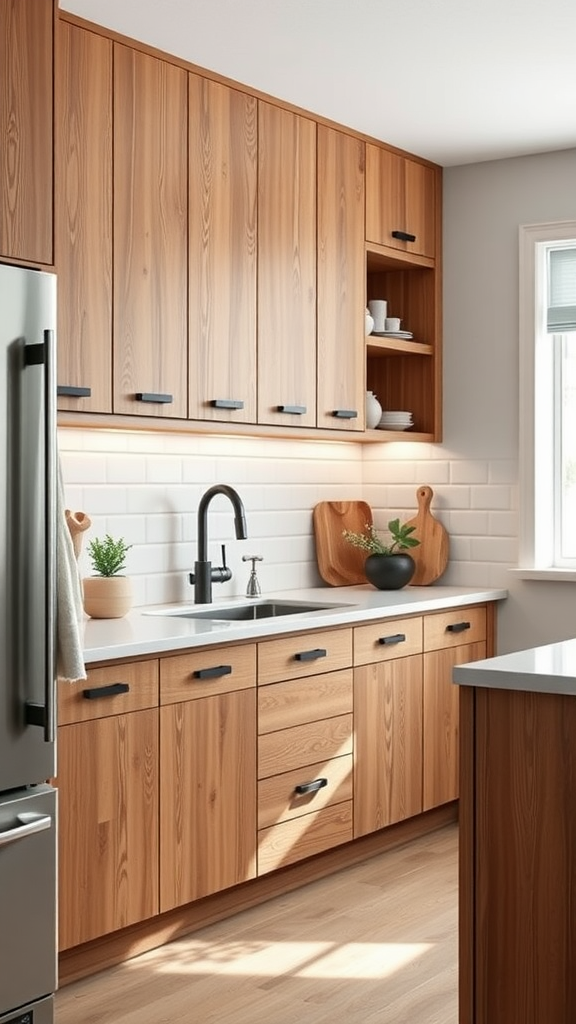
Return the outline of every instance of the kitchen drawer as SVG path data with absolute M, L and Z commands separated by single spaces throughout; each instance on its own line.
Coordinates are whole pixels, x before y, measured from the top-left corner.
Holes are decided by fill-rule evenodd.
M 354 628 L 354 665 L 361 665 L 378 662 L 420 653 L 423 648 L 423 636 L 422 617 L 418 616 L 411 618 L 387 620 Z
M 352 801 L 332 806 L 262 830 L 258 834 L 258 876 L 268 872 L 296 862 L 352 840 Z
M 263 734 L 331 717 L 352 713 L 353 709 L 353 669 L 345 669 L 340 671 L 262 686 L 258 690 L 258 733 Z
M 262 829 L 320 809 L 329 805 L 352 800 L 353 790 L 353 771 L 352 754 L 324 761 L 265 779 L 258 782 L 258 828 Z M 296 787 L 306 787 L 312 784 L 312 792 L 298 792 Z
M 352 628 L 340 630 L 320 631 L 263 642 L 258 645 L 258 681 L 259 685 L 295 678 L 318 674 L 352 666 Z
M 352 741 L 353 728 L 352 713 L 271 733 L 258 738 L 258 778 L 260 779 L 296 769 L 338 756 L 352 753 L 353 746 Z
M 160 703 L 163 705 L 196 699 L 216 694 L 235 691 L 256 686 L 256 644 L 250 644 L 217 648 L 205 648 L 181 655 L 160 659 Z
M 158 659 L 92 669 L 88 670 L 87 679 L 71 683 L 60 681 L 58 685 L 58 725 L 64 725 L 111 716 L 158 706 Z
M 487 622 L 486 609 L 484 605 L 462 608 L 457 608 L 450 611 L 431 614 L 424 617 L 424 651 L 431 651 L 454 647 L 464 644 L 469 644 L 485 640 L 487 635 Z

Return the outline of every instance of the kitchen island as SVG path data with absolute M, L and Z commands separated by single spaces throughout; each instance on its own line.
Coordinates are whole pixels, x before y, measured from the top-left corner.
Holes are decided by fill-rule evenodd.
M 454 667 L 453 678 L 460 691 L 460 1024 L 571 1024 L 576 1018 L 576 793 L 576 639 Z

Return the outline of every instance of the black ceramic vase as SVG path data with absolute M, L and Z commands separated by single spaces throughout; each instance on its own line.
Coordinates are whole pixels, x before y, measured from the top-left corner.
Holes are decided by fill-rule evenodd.
M 364 568 L 367 579 L 374 586 L 382 590 L 393 590 L 402 588 L 409 583 L 413 576 L 416 568 L 414 560 L 410 554 L 400 552 L 392 555 L 372 554 L 367 557 Z

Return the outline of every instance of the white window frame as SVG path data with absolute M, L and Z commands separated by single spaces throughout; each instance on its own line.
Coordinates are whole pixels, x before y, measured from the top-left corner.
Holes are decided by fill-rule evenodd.
M 576 221 L 520 226 L 519 244 L 519 466 L 519 567 L 513 571 L 522 578 L 562 581 L 576 581 L 576 566 L 562 567 L 554 565 L 554 541 L 549 526 L 552 519 L 554 476 L 551 454 L 553 450 L 553 401 L 552 360 L 542 358 L 537 342 L 546 322 L 546 298 L 542 284 L 544 279 L 539 265 L 542 244 L 576 239 Z M 536 381 L 550 385 L 536 391 Z

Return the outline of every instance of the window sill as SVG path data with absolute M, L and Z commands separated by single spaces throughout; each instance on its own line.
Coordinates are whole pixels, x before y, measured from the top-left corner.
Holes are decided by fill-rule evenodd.
M 513 574 L 522 579 L 531 580 L 539 580 L 559 582 L 576 582 L 576 569 L 568 568 L 558 568 L 550 567 L 541 569 L 535 568 L 515 568 L 508 570 Z

